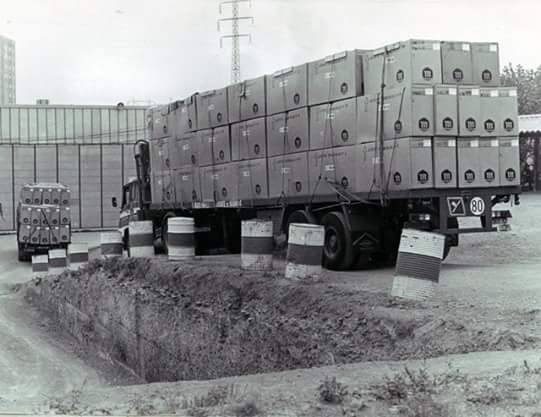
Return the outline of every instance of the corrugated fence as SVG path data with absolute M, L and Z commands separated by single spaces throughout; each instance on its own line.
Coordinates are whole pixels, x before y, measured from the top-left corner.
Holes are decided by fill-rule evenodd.
M 132 144 L 111 144 L 77 145 L 51 144 L 53 145 L 0 145 L 0 174 L 2 179 L 0 183 L 0 231 L 14 231 L 16 218 L 15 213 L 21 188 L 27 182 L 60 182 L 70 187 L 72 198 L 72 227 L 76 229 L 97 228 L 111 228 L 117 226 L 122 198 L 122 184 L 136 175 Z M 112 197 L 116 197 L 118 204 L 117 208 L 112 207 Z

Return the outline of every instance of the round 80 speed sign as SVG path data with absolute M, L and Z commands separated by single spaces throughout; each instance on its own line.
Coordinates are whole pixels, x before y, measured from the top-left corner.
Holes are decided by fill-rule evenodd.
M 472 214 L 476 216 L 480 216 L 484 213 L 485 209 L 485 203 L 483 199 L 479 197 L 473 197 L 470 202 L 470 210 Z

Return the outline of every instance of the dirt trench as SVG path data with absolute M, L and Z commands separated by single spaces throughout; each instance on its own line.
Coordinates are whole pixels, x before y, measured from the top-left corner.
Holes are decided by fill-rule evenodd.
M 34 281 L 27 288 L 27 298 L 56 317 L 63 327 L 89 348 L 97 349 L 112 359 L 128 366 L 148 382 L 205 379 L 365 361 L 419 359 L 447 354 L 489 350 L 526 349 L 538 345 L 539 339 L 515 331 L 490 329 L 490 324 L 469 320 L 467 309 L 458 311 L 436 305 L 397 301 L 382 293 L 371 293 L 334 284 L 326 280 L 318 283 L 288 282 L 279 272 L 265 273 L 247 272 L 226 264 L 209 264 L 202 260 L 183 263 L 171 263 L 158 259 L 110 259 L 93 261 L 82 270 Z

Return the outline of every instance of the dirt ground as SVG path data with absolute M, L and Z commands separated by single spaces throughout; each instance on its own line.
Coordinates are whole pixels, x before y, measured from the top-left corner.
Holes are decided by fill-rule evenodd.
M 315 339 L 311 349 L 292 350 L 289 355 L 279 358 L 296 358 L 298 366 L 319 366 L 314 368 L 195 382 L 162 383 L 117 387 L 100 387 L 100 383 L 85 383 L 79 379 L 70 380 L 71 390 L 63 386 L 54 400 L 48 399 L 39 404 L 43 412 L 64 411 L 82 413 L 123 414 L 250 415 L 254 408 L 262 415 L 306 416 L 347 415 L 371 416 L 382 415 L 532 416 L 541 411 L 541 378 L 539 317 L 541 313 L 541 282 L 539 278 L 541 247 L 541 224 L 536 217 L 541 211 L 541 195 L 522 196 L 522 205 L 513 208 L 512 232 L 464 236 L 443 266 L 438 294 L 431 301 L 422 304 L 392 301 L 387 297 L 392 281 L 393 270 L 356 271 L 344 273 L 327 273 L 322 283 L 293 289 L 286 285 L 279 288 L 272 281 L 260 287 L 268 289 L 260 297 L 275 298 L 277 306 L 283 308 L 281 326 L 303 343 L 309 337 Z M 212 277 L 206 277 L 189 289 L 202 298 L 197 300 L 204 306 L 224 287 L 203 285 Z M 256 303 L 250 304 L 250 293 L 255 301 L 258 286 L 247 286 L 243 307 L 248 315 L 260 314 L 262 319 L 276 319 L 275 311 L 254 311 Z M 232 268 L 239 263 L 236 257 L 214 257 L 196 261 L 207 267 L 214 264 L 217 270 Z M 9 282 L 13 274 L 21 271 L 16 269 L 1 276 L 2 282 Z M 277 361 L 273 369 L 292 367 L 292 363 Z M 175 287 L 174 283 L 157 280 L 154 284 Z M 330 380 L 324 384 L 325 377 L 336 377 L 337 385 Z M 320 399 L 323 392 L 326 399 L 338 399 L 330 402 Z

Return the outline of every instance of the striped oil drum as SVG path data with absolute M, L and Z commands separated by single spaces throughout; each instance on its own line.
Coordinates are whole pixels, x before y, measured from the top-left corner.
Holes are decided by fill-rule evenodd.
M 49 259 L 48 255 L 33 255 L 32 258 L 32 273 L 33 277 L 47 276 L 49 269 Z
M 420 301 L 425 300 L 433 296 L 438 284 L 445 243 L 445 236 L 437 233 L 428 232 L 411 229 L 404 229 L 401 237 L 395 275 L 391 292 L 392 296 Z
M 310 279 L 316 280 L 320 278 L 322 271 L 322 261 L 324 241 L 324 227 L 319 225 L 296 223 L 292 223 L 289 227 L 289 236 L 286 263 L 285 277 L 289 279 L 302 280 Z
M 130 257 L 138 258 L 143 257 L 150 257 L 154 256 L 154 236 L 153 221 L 135 221 L 129 223 L 129 253 Z
M 79 243 L 77 244 L 70 244 L 68 248 L 69 262 L 69 270 L 77 270 L 88 263 L 89 255 L 88 244 L 84 243 Z
M 117 232 L 105 232 L 101 233 L 100 238 L 100 242 L 101 254 L 104 258 L 115 257 L 121 257 L 123 254 L 123 245 L 122 236 L 120 232 L 116 231 Z
M 241 222 L 241 265 L 243 269 L 262 271 L 271 270 L 273 259 L 272 253 L 274 244 L 273 239 L 273 221 L 251 220 Z
M 195 239 L 194 241 L 195 230 L 194 219 L 186 217 L 173 217 L 168 219 L 168 234 L 167 238 L 168 250 L 168 255 L 170 260 L 183 260 L 193 258 L 195 255 Z
M 48 256 L 49 262 L 49 272 L 52 274 L 59 274 L 66 270 L 68 266 L 67 254 L 65 249 L 51 249 Z

